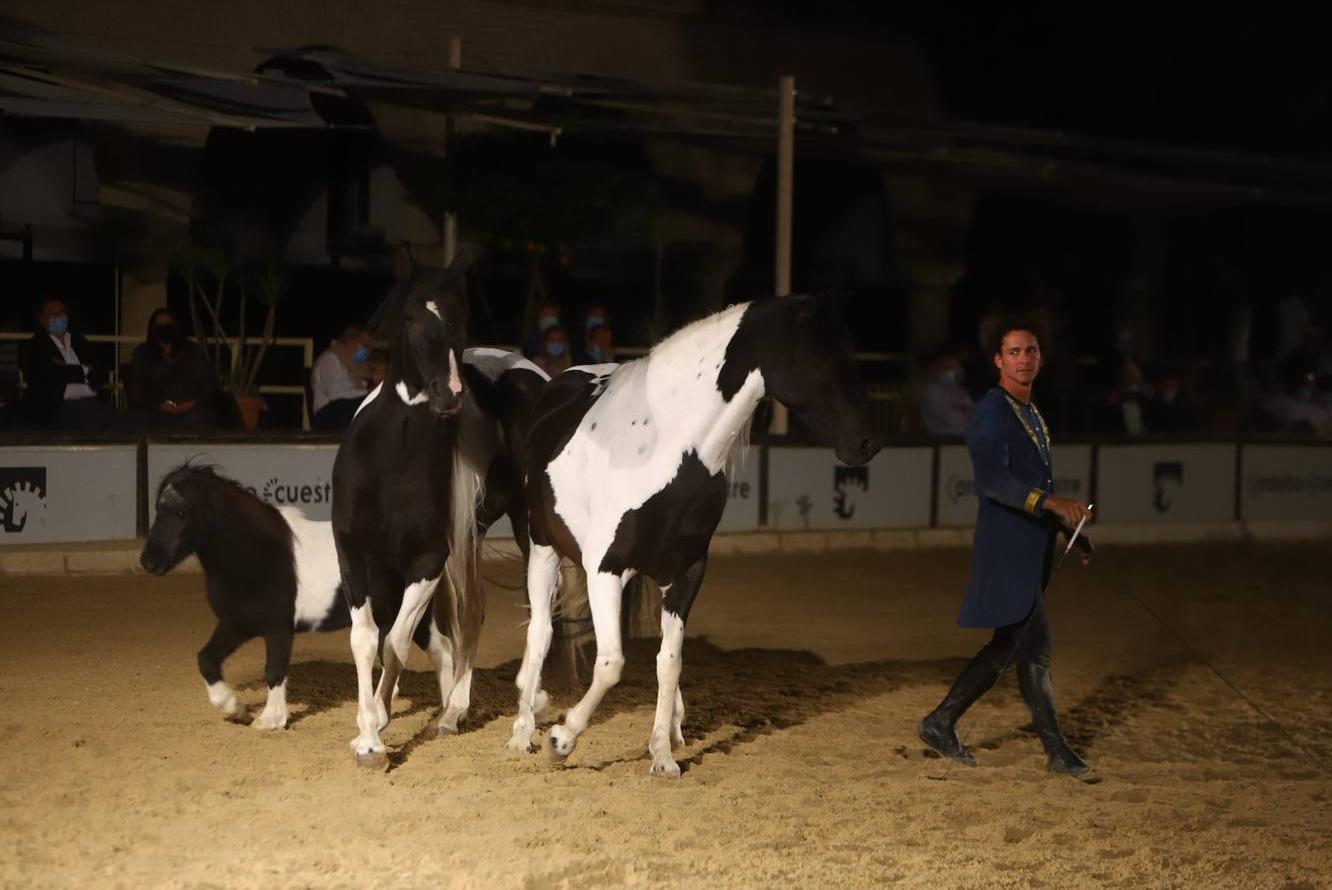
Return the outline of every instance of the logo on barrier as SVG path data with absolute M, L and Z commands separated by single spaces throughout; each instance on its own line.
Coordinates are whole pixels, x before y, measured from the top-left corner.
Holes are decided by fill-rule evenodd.
M 1174 504 L 1179 492 L 1183 485 L 1183 464 L 1179 462 L 1158 462 L 1154 464 L 1153 477 L 1153 506 L 1158 513 L 1165 513 L 1170 511 Z
M 976 489 L 974 478 L 951 475 L 947 481 L 946 492 L 950 502 L 955 503 L 975 495 Z
M 46 499 L 47 489 L 45 467 L 0 467 L 0 530 L 4 533 L 21 533 L 31 524 L 37 525 L 44 524 L 47 507 Z
M 869 491 L 869 466 L 852 467 L 835 466 L 834 471 L 834 511 L 840 519 L 849 519 L 854 516 L 858 500 Z
M 331 481 L 321 481 L 313 484 L 285 482 L 276 477 L 270 477 L 259 490 L 250 486 L 246 486 L 249 491 L 268 503 L 278 506 L 323 504 L 331 502 Z

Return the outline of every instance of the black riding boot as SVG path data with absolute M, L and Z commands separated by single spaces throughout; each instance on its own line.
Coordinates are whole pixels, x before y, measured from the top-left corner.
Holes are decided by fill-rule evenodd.
M 940 704 L 918 724 L 918 736 L 927 746 L 941 755 L 973 767 L 977 763 L 956 736 L 956 722 L 968 708 L 996 683 L 1001 673 L 1002 659 L 997 653 L 984 648 L 961 672 Z
M 1019 663 L 1017 670 L 1020 691 L 1031 713 L 1033 726 L 1040 738 L 1048 756 L 1048 769 L 1054 772 L 1075 775 L 1079 775 L 1088 771 L 1089 767 L 1069 746 L 1062 733 L 1057 720 L 1049 674 L 1049 661 L 1047 656 L 1040 656 L 1035 659 Z

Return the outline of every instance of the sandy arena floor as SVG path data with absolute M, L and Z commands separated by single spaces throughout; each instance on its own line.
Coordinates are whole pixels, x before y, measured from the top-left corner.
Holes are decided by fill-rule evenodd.
M 1012 679 L 1006 679 L 963 722 L 982 765 L 949 769 L 923 756 L 913 728 L 985 635 L 951 626 L 968 568 L 966 551 L 715 558 L 685 644 L 685 775 L 677 782 L 649 777 L 645 750 L 655 694 L 653 643 L 634 641 L 622 685 L 612 691 L 565 769 L 506 752 L 524 617 L 516 590 L 493 586 L 469 732 L 446 740 L 433 737 L 437 691 L 428 673 L 409 673 L 387 741 L 391 768 L 378 774 L 356 768 L 346 743 L 355 733 L 354 675 L 344 634 L 298 637 L 289 687 L 294 720 L 284 732 L 266 735 L 222 720 L 207 703 L 193 655 L 212 629 L 200 576 L 1 579 L 0 883 L 8 887 L 771 887 L 1001 887 L 1332 887 L 1332 618 L 1325 545 L 1109 548 L 1090 570 L 1069 564 L 1051 594 L 1056 690 L 1069 736 L 1097 769 L 1093 783 L 1048 775 Z M 1319 760 L 1310 760 L 1190 654 L 1122 589 L 1133 589 Z M 233 657 L 226 674 L 251 706 L 262 702 L 262 645 L 255 640 Z M 487 573 L 511 585 L 514 574 L 491 565 Z

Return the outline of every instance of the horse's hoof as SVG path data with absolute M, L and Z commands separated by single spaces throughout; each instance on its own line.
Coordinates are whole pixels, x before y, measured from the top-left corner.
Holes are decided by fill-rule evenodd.
M 355 762 L 358 767 L 375 770 L 382 770 L 387 768 L 388 764 L 387 751 L 370 751 L 362 753 L 358 751 L 355 755 Z
M 444 737 L 453 736 L 459 734 L 459 729 L 456 724 L 454 725 L 447 725 L 442 723 L 437 726 L 437 735 L 440 737 Z
M 530 740 L 525 740 L 521 738 L 511 738 L 505 745 L 506 750 L 519 754 L 531 754 L 534 750 Z
M 661 762 L 654 762 L 651 767 L 650 772 L 652 776 L 659 777 L 677 779 L 681 777 L 681 770 L 678 764 L 672 760 Z
M 565 761 L 573 751 L 576 744 L 576 739 L 564 726 L 557 726 L 552 728 L 545 738 L 543 747 L 548 758 L 554 762 L 559 763 Z
M 266 717 L 261 714 L 260 717 L 256 718 L 251 725 L 254 730 L 266 732 L 285 729 L 287 722 L 286 715 L 279 718 L 271 717 Z

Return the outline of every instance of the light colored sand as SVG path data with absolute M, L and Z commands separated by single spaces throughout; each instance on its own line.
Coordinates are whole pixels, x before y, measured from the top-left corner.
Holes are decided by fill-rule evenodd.
M 879 883 L 939 887 L 1049 886 L 1332 887 L 1332 736 L 1331 591 L 1321 545 L 1117 548 L 1086 572 L 1071 564 L 1051 595 L 1056 690 L 1070 735 L 1100 772 L 1098 785 L 1049 776 L 1011 680 L 973 709 L 971 739 L 983 765 L 930 781 L 943 765 L 923 757 L 913 727 L 984 635 L 951 627 L 967 569 L 966 551 L 715 559 L 685 646 L 686 774 L 678 783 L 650 778 L 644 751 L 654 697 L 653 644 L 632 644 L 625 676 L 564 770 L 505 753 L 523 616 L 517 591 L 493 589 L 469 733 L 434 739 L 435 693 L 428 673 L 406 675 L 399 712 L 385 734 L 393 762 L 387 774 L 356 769 L 346 744 L 355 733 L 353 673 L 343 635 L 299 637 L 289 686 L 296 719 L 287 731 L 267 736 L 214 717 L 193 663 L 211 627 L 200 578 L 0 578 L 0 884 L 16 887 L 298 887 L 866 886 Z M 1319 757 L 1311 765 L 1117 587 L 1132 587 Z M 262 702 L 262 645 L 251 642 L 227 665 L 247 704 Z

